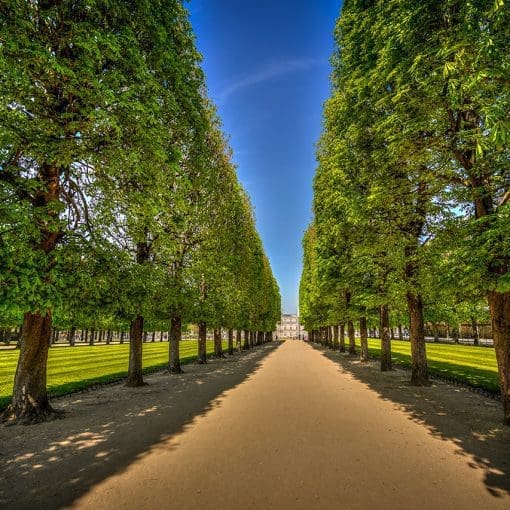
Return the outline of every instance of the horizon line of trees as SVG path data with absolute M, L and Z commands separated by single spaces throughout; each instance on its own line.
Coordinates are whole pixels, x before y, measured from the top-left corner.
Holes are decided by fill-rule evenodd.
M 416 385 L 428 384 L 425 338 L 425 322 L 449 324 L 491 322 L 503 405 L 504 423 L 510 426 L 510 73 L 510 10 L 505 0 L 478 0 L 470 3 L 457 0 L 345 0 L 334 32 L 335 50 L 332 59 L 332 93 L 324 106 L 322 134 L 317 149 L 318 166 L 314 180 L 314 217 L 303 238 L 303 270 L 300 285 L 300 313 L 313 338 L 330 338 L 335 348 L 344 349 L 344 334 L 349 338 L 349 352 L 355 353 L 354 322 L 359 323 L 362 361 L 368 358 L 366 326 L 378 324 L 381 338 L 381 370 L 391 370 L 390 326 L 409 325 L 412 361 L 411 382 Z
M 147 323 L 169 330 L 169 372 L 180 373 L 179 344 L 183 324 L 198 323 L 199 362 L 206 362 L 205 340 L 208 327 L 215 332 L 216 355 L 222 355 L 220 329 L 235 330 L 257 341 L 268 340 L 280 315 L 280 293 L 256 227 L 250 200 L 238 181 L 230 147 L 213 104 L 209 101 L 192 28 L 181 0 L 68 2 L 6 0 L 0 7 L 0 322 L 10 324 L 22 322 L 21 345 L 11 405 L 3 412 L 3 421 L 42 421 L 54 413 L 46 392 L 46 365 L 54 320 L 71 328 L 129 328 L 130 352 L 127 385 L 142 386 L 142 343 Z

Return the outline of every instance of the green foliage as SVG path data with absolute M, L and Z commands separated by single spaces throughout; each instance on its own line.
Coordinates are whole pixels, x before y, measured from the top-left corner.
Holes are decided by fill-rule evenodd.
M 304 236 L 304 261 L 300 292 L 300 310 L 309 328 L 340 323 L 361 316 L 376 317 L 378 305 L 389 304 L 391 323 L 402 322 L 405 312 L 405 295 L 409 292 L 423 296 L 426 319 L 435 322 L 487 321 L 488 310 L 483 301 L 489 289 L 507 293 L 510 263 L 508 207 L 510 178 L 508 145 L 510 98 L 509 12 L 502 3 L 484 0 L 473 2 L 376 0 L 371 2 L 345 1 L 334 32 L 336 48 L 332 60 L 332 93 L 324 107 L 324 125 L 317 152 L 318 165 L 314 182 L 314 223 Z

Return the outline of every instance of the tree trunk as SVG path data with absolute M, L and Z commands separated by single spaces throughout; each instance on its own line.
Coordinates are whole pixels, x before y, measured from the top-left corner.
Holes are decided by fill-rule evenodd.
M 223 358 L 225 357 L 223 353 L 222 344 L 222 333 L 221 328 L 216 328 L 213 330 L 214 348 L 214 356 L 217 358 Z
M 120 344 L 123 344 L 124 343 L 124 339 L 125 333 L 124 331 L 121 331 L 120 338 Z
M 348 320 L 348 328 L 349 348 L 349 354 L 351 355 L 355 355 L 356 353 L 355 334 L 354 325 L 352 320 Z
M 207 364 L 207 352 L 206 347 L 207 331 L 207 327 L 205 322 L 200 322 L 198 325 L 198 352 L 197 363 L 202 364 Z
M 236 329 L 236 349 L 239 353 L 241 350 L 241 331 L 240 329 Z
M 491 318 L 494 345 L 498 367 L 502 402 L 504 415 L 503 422 L 506 425 L 510 425 L 510 292 L 504 293 L 491 290 L 488 294 L 488 300 Z
M 455 344 L 459 344 L 459 329 L 458 327 L 454 327 L 452 331 L 452 337 L 454 341 Z
M 180 344 L 182 336 L 182 330 L 181 325 L 182 321 L 180 315 L 173 314 L 170 319 L 169 344 L 169 364 L 168 369 L 171 374 L 178 374 L 183 373 L 180 362 Z
M 148 332 L 146 331 L 144 331 L 143 334 L 143 343 L 146 343 L 147 341 L 148 336 Z
M 160 336 L 159 341 L 162 342 L 163 342 L 164 335 L 163 331 L 160 331 Z
M 398 327 L 398 336 L 400 341 L 403 341 L 404 339 L 403 333 L 402 324 L 399 324 Z
M 246 350 L 250 348 L 249 339 L 249 332 L 248 330 L 244 330 L 244 339 L 243 350 Z
M 475 346 L 479 346 L 479 339 L 480 337 L 479 332 L 479 328 L 477 319 L 473 316 L 471 318 L 472 329 L 473 331 L 473 341 Z
M 89 339 L 89 344 L 90 346 L 94 345 L 95 337 L 95 329 L 91 327 Z
M 393 340 L 395 339 L 394 329 L 392 326 L 390 329 L 390 339 Z M 381 335 L 382 337 L 382 332 Z
M 49 311 L 44 315 L 37 313 L 26 312 L 24 316 L 21 343 L 21 348 L 14 380 L 14 388 L 11 403 L 2 414 L 2 421 L 14 423 L 37 423 L 47 419 L 56 413 L 49 403 L 46 387 L 48 353 L 52 331 L 51 324 L 51 315 Z
M 339 327 L 340 326 L 337 325 L 333 326 L 333 348 L 334 350 L 338 350 L 339 348 Z
M 233 340 L 234 336 L 233 330 L 234 329 L 230 328 L 228 330 L 228 353 L 229 355 L 233 355 L 234 353 L 234 344 Z
M 345 352 L 345 323 L 341 322 L 339 326 L 339 351 L 343 353 Z
M 410 320 L 410 335 L 412 363 L 411 384 L 419 386 L 428 384 L 428 374 L 425 339 L 423 312 L 423 304 L 421 295 L 412 291 L 408 291 L 406 296 Z
M 435 343 L 438 343 L 439 341 L 439 329 L 436 323 L 433 323 L 432 326 L 433 338 Z
M 380 319 L 381 350 L 381 371 L 389 371 L 392 369 L 391 348 L 391 339 L 389 321 L 389 316 L 388 305 L 380 305 L 379 311 Z
M 363 363 L 369 360 L 368 346 L 367 329 L 367 322 L 366 317 L 361 317 L 359 321 L 360 323 L 360 347 L 361 345 L 360 359 Z
M 74 346 L 75 345 L 76 331 L 76 327 L 74 326 L 73 325 L 69 331 L 68 338 L 68 342 L 70 346 Z
M 129 362 L 126 386 L 131 387 L 139 387 L 144 385 L 142 369 L 142 340 L 144 321 L 144 317 L 139 315 L 130 324 Z

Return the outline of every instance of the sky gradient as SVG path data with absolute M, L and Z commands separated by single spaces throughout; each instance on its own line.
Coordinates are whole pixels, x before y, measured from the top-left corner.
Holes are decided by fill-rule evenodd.
M 330 91 L 329 78 L 330 70 L 329 59 L 333 50 L 333 29 L 340 10 L 341 0 L 192 0 L 188 5 L 199 51 L 203 54 L 203 64 L 210 96 L 217 106 L 233 150 L 240 180 L 250 196 L 255 210 L 257 227 L 281 290 L 283 312 L 296 313 L 298 304 L 298 291 L 302 259 L 301 239 L 311 217 L 312 181 L 315 168 L 315 146 L 321 131 L 322 106 Z

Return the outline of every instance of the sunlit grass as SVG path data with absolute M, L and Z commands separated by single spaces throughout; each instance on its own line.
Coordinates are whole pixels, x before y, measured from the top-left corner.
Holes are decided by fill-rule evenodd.
M 129 351 L 129 344 L 114 344 L 110 345 L 65 347 L 54 347 L 50 349 L 48 361 L 48 391 L 51 396 L 58 396 L 96 384 L 109 382 L 121 379 L 127 375 Z M 6 406 L 10 400 L 13 386 L 13 381 L 19 354 L 19 350 L 0 350 L 0 409 Z M 143 343 L 143 367 L 145 371 L 150 371 L 167 366 L 169 355 L 169 342 Z M 197 357 L 197 340 L 187 340 L 180 343 L 180 355 L 182 362 L 189 362 Z M 207 341 L 207 354 L 213 353 L 213 341 Z M 228 348 L 224 341 L 224 349 Z
M 445 344 L 427 343 L 426 347 L 429 370 L 432 374 L 454 379 L 472 386 L 495 392 L 499 392 L 499 382 L 495 352 L 493 348 Z M 395 363 L 406 366 L 411 367 L 410 342 L 394 340 L 392 344 L 392 358 Z M 372 357 L 380 357 L 380 339 L 369 339 L 369 352 Z M 359 338 L 357 342 L 359 347 Z

